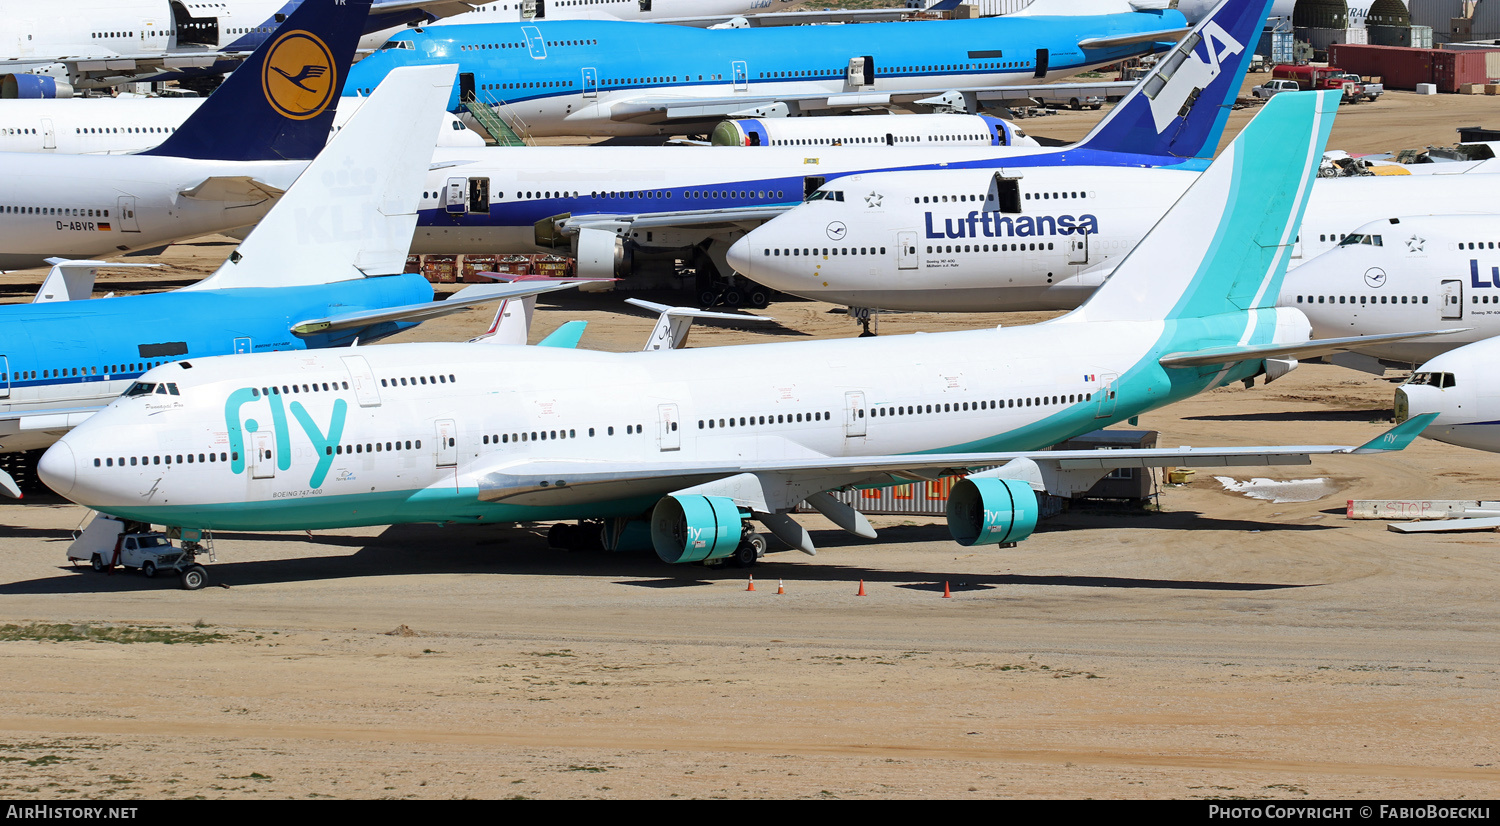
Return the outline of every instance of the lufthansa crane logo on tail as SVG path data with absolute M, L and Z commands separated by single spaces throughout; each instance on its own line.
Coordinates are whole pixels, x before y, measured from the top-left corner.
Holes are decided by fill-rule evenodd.
M 311 33 L 299 30 L 282 35 L 269 47 L 262 71 L 262 85 L 267 100 L 275 110 L 289 119 L 304 120 L 317 116 L 329 107 L 338 91 L 338 80 L 333 55 L 323 41 Z

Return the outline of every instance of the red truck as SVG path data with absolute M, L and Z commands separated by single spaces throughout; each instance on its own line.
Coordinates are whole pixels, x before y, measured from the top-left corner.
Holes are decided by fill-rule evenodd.
M 1332 89 L 1343 91 L 1343 102 L 1356 102 L 1364 96 L 1363 84 L 1352 80 L 1350 73 L 1336 67 L 1326 67 L 1306 65 L 1278 65 L 1273 68 L 1272 75 L 1273 79 L 1294 81 L 1304 91 Z

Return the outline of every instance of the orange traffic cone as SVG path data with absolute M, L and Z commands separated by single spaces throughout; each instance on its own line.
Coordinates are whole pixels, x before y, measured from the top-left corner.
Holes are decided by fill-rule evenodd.
M 951 594 L 949 584 L 946 580 L 945 582 L 943 598 L 951 598 Z
M 859 584 L 859 588 L 857 596 L 866 596 L 866 594 L 863 580 L 861 579 Z
M 748 586 L 746 590 L 752 592 L 756 590 L 753 580 L 753 574 L 749 578 L 749 582 Z
M 784 581 L 780 579 L 778 581 L 778 588 L 777 595 L 784 595 Z

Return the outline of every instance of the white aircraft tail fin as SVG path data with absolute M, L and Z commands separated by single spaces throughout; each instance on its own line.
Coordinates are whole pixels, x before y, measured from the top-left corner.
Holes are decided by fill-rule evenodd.
M 303 286 L 402 273 L 415 228 L 416 214 L 434 147 L 433 138 L 451 92 L 456 66 L 403 67 L 392 72 L 230 257 L 211 277 L 187 289 Z
M 500 304 L 491 325 L 486 332 L 470 340 L 473 343 L 496 345 L 526 345 L 535 308 L 536 295 L 515 299 L 507 299 Z
M 46 303 L 87 300 L 91 297 L 99 267 L 141 267 L 158 268 L 161 264 L 133 264 L 115 263 L 93 260 L 72 260 L 60 258 L 47 258 L 52 267 L 44 282 L 31 303 Z

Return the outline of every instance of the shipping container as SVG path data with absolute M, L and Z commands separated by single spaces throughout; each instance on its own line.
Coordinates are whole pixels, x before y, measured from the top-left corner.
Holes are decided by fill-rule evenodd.
M 1488 82 L 1488 54 L 1480 51 L 1461 51 L 1344 44 L 1330 48 L 1330 61 L 1347 70 L 1363 76 L 1380 76 L 1387 89 L 1415 90 L 1419 84 L 1433 83 L 1440 92 L 1456 93 L 1466 84 Z

